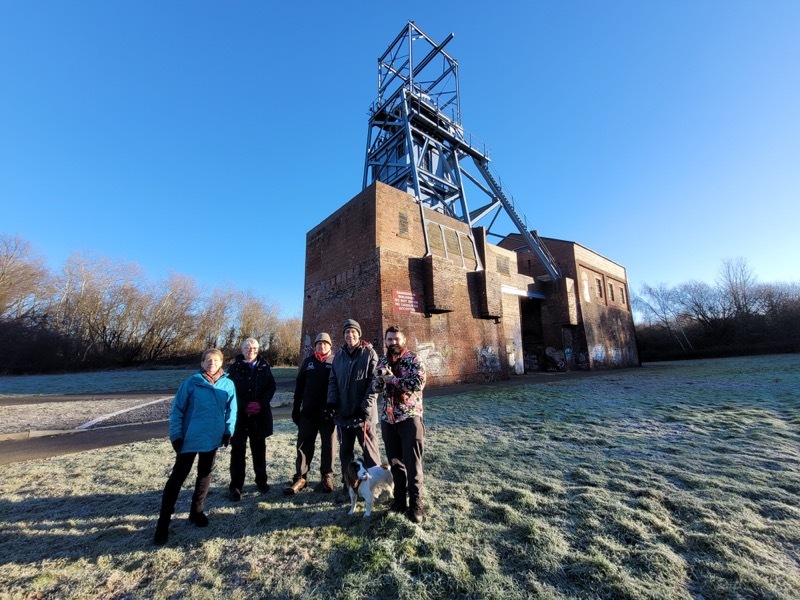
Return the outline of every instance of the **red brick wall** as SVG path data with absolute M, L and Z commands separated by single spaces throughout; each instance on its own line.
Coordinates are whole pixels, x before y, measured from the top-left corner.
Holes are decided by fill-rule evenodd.
M 624 269 L 574 243 L 548 239 L 546 243 L 570 281 L 542 282 L 534 278 L 545 273 L 535 257 L 488 244 L 480 228 L 471 233 L 467 225 L 429 209 L 424 209 L 425 227 L 419 205 L 408 194 L 380 183 L 374 183 L 308 233 L 303 328 L 304 339 L 309 345 L 319 331 L 329 331 L 337 348 L 342 342 L 342 324 L 346 318 L 354 318 L 362 325 L 362 337 L 375 345 L 379 355 L 384 352 L 382 337 L 387 326 L 396 325 L 406 332 L 409 347 L 426 359 L 431 385 L 503 378 L 522 369 L 522 348 L 519 299 L 532 291 L 547 296 L 542 302 L 542 330 L 547 344 L 563 351 L 563 327 L 567 325 L 576 350 L 592 368 L 631 363 L 635 355 L 630 314 L 616 297 L 617 307 L 580 302 L 580 275 L 589 267 L 602 270 L 605 286 L 626 287 Z M 606 343 L 604 354 L 600 350 L 600 343 Z M 485 270 L 476 269 L 479 259 Z M 424 231 L 428 233 L 428 255 Z M 475 248 L 468 236 L 473 232 Z

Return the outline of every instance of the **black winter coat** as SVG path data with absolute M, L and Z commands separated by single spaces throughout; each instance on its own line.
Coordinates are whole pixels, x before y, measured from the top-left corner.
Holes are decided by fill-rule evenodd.
M 228 376 L 234 383 L 236 389 L 237 403 L 237 417 L 234 435 L 238 436 L 255 434 L 265 438 L 273 435 L 273 417 L 270 404 L 276 390 L 276 383 L 269 364 L 266 360 L 259 356 L 256 360 L 256 365 L 251 369 L 241 354 L 236 357 L 236 361 L 227 371 Z M 247 415 L 247 405 L 252 402 L 259 402 L 260 410 L 258 414 L 251 416 Z
M 332 351 L 325 362 L 318 360 L 314 354 L 308 357 L 302 362 L 298 373 L 294 395 L 293 415 L 302 415 L 310 419 L 321 420 L 326 406 L 328 387 L 333 358 Z

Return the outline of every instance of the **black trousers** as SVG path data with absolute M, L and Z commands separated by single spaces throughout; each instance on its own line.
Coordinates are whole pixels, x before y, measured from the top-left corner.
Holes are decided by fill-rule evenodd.
M 230 473 L 231 479 L 229 486 L 230 490 L 243 490 L 246 472 L 246 449 L 249 441 L 256 485 L 261 486 L 267 484 L 266 447 L 266 438 L 256 432 L 245 431 L 241 432 L 237 431 L 231 439 Z
M 410 501 L 420 496 L 423 486 L 423 471 L 422 460 L 424 449 L 424 426 L 421 418 L 416 417 L 393 424 L 382 421 L 381 426 L 383 440 L 394 481 L 394 499 L 403 499 L 407 491 Z
M 307 479 L 311 464 L 314 456 L 316 439 L 319 434 L 321 442 L 321 454 L 320 471 L 321 477 L 332 474 L 335 455 L 335 446 L 337 438 L 335 425 L 332 420 L 325 420 L 306 417 L 301 415 L 298 429 L 296 467 L 295 480 L 299 478 Z
M 377 438 L 375 425 L 371 423 L 367 423 L 366 436 L 364 434 L 364 428 L 363 424 L 356 427 L 340 427 L 340 457 L 342 474 L 354 459 L 354 450 L 356 439 L 362 448 L 364 464 L 368 468 L 382 463 Z
M 191 512 L 195 513 L 202 512 L 209 488 L 216 454 L 216 449 L 209 452 L 192 453 L 177 453 L 172 471 L 166 483 L 163 491 L 160 515 L 167 518 L 173 514 L 180 490 L 191 470 L 194 462 L 195 456 L 199 456 L 194 493 L 192 497 Z

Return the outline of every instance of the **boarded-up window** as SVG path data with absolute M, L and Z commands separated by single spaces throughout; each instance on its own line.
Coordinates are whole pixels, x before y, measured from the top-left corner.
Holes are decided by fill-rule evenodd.
M 408 218 L 407 214 L 400 212 L 399 215 L 399 221 L 398 230 L 400 235 L 404 237 L 408 237 L 409 233 Z
M 443 238 L 441 228 L 435 223 L 429 222 L 425 225 L 432 254 L 443 257 L 446 256 Z
M 508 257 L 504 256 L 497 256 L 496 260 L 497 272 L 506 275 L 510 275 L 510 262 Z
M 474 261 L 475 257 L 474 247 L 470 238 L 466 236 L 460 236 L 461 245 L 463 252 L 463 256 Z
M 455 230 L 447 228 L 445 228 L 444 233 L 446 246 L 449 257 L 455 259 L 460 259 L 461 255 L 457 234 Z

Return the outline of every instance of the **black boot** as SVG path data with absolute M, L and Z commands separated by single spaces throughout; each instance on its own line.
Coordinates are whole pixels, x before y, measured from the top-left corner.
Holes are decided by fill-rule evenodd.
M 418 496 L 416 497 L 411 497 L 409 503 L 410 505 L 407 513 L 406 513 L 409 520 L 414 523 L 422 523 L 425 519 L 424 513 L 421 500 Z
M 193 523 L 198 527 L 205 527 L 209 525 L 209 520 L 205 513 L 201 511 L 196 511 L 193 507 L 190 511 L 188 520 Z
M 169 526 L 171 518 L 168 514 L 167 516 L 160 516 L 158 520 L 153 540 L 154 544 L 159 545 L 164 545 L 168 540 Z

